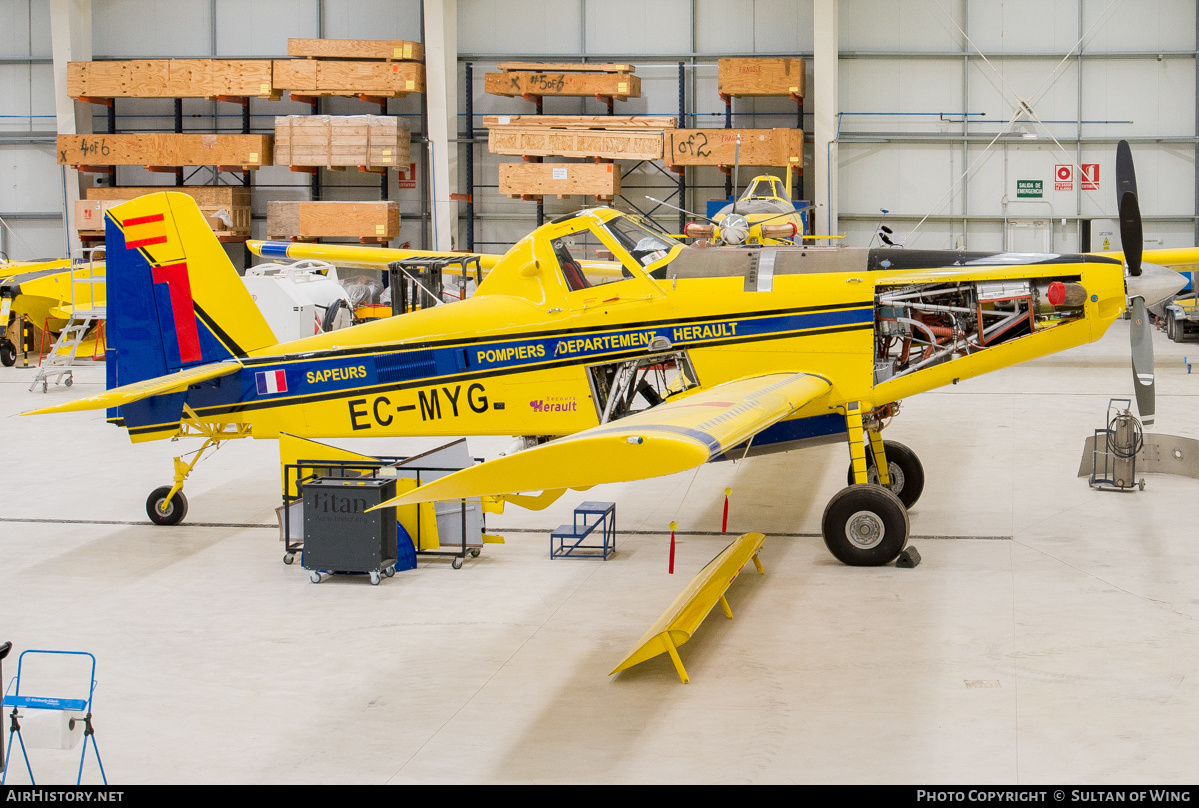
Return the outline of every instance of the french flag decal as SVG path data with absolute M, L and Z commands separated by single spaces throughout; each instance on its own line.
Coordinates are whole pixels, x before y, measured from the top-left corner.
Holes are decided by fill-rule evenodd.
M 284 370 L 273 370 L 275 371 L 258 372 L 255 374 L 257 393 L 263 395 L 285 392 L 287 392 L 287 384 Z

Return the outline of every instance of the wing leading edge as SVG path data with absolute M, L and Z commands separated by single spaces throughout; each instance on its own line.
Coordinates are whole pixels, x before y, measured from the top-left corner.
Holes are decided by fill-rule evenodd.
M 505 457 L 501 457 L 448 475 L 376 507 L 551 489 L 574 488 L 655 477 L 694 468 L 734 447 L 830 391 L 831 383 L 822 376 L 804 373 L 777 373 L 727 382 L 690 396 Z

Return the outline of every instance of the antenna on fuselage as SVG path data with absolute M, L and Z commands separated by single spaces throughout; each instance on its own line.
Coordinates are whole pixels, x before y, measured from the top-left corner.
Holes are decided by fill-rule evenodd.
M 736 208 L 738 197 L 737 189 L 739 184 L 738 180 L 739 170 L 739 154 L 741 142 L 741 135 L 739 132 L 736 137 L 735 152 L 735 158 L 733 180 L 733 200 L 731 214 L 737 214 Z

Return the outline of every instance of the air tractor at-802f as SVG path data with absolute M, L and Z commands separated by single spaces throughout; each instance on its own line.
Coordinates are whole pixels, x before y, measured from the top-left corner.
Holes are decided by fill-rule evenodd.
M 1128 266 L 1103 256 L 789 247 L 690 249 L 635 217 L 607 208 L 582 211 L 540 226 L 502 256 L 481 256 L 486 277 L 470 299 L 278 344 L 190 197 L 165 191 L 131 201 L 107 211 L 110 342 L 108 391 L 35 412 L 109 408 L 109 420 L 140 441 L 200 434 L 212 445 L 229 438 L 514 435 L 525 448 L 427 483 L 390 504 L 541 492 L 540 503 L 573 488 L 673 474 L 715 460 L 795 449 L 814 442 L 848 441 L 852 483 L 832 498 L 823 515 L 823 538 L 834 556 L 850 565 L 879 565 L 897 558 L 909 537 L 908 511 L 924 487 L 922 467 L 912 450 L 881 438 L 881 429 L 904 397 L 1099 339 L 1132 301 L 1134 358 L 1142 415 L 1152 413 L 1152 364 L 1144 306 L 1174 294 L 1184 279 L 1127 251 Z M 429 252 L 264 243 L 254 249 L 271 257 L 319 258 L 371 267 Z M 181 487 L 190 468 L 177 461 L 176 484 L 156 490 L 147 506 L 155 522 L 177 523 L 187 507 Z M 1130 159 L 1123 173 L 1124 245 L 1141 244 Z

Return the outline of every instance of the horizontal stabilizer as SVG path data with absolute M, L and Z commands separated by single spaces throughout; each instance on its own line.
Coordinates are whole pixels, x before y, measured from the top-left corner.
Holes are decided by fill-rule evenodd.
M 324 260 L 341 267 L 386 269 L 390 262 L 417 258 L 461 258 L 476 255 L 480 260 L 480 267 L 486 274 L 502 256 L 494 254 L 402 249 L 354 245 L 252 240 L 245 243 L 251 253 L 270 259 L 300 260 L 307 259 Z M 448 274 L 458 274 L 456 267 L 444 270 Z
M 156 396 L 182 392 L 192 385 L 238 372 L 242 366 L 236 362 L 224 361 L 192 368 L 175 373 L 149 379 L 118 387 L 90 396 L 22 413 L 24 415 L 38 415 L 52 413 L 82 411 L 118 407 Z
M 672 474 L 696 467 L 738 445 L 827 392 L 832 387 L 824 377 L 803 373 L 778 373 L 732 381 L 607 424 L 601 424 L 568 437 L 458 471 L 376 507 L 565 488 L 582 488 L 604 483 L 621 482 Z

